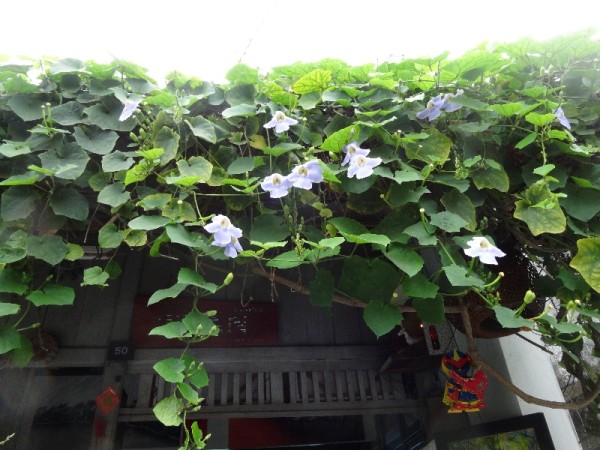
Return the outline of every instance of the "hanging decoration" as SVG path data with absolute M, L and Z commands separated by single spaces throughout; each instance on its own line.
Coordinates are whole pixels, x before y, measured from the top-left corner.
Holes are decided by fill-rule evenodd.
M 443 403 L 450 407 L 448 413 L 469 412 L 476 412 L 485 407 L 484 396 L 488 383 L 487 375 L 480 369 L 473 366 L 472 358 L 468 354 L 455 350 L 445 354 L 442 359 L 441 368 L 447 379 L 444 392 Z

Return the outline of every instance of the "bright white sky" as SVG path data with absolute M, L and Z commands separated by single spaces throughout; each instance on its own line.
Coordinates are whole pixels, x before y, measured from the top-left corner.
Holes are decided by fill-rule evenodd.
M 498 1 L 478 0 L 186 0 L 157 1 L 153 0 L 18 0 L 3 3 L 0 33 L 0 55 L 23 55 L 36 58 L 45 55 L 109 61 L 115 56 L 146 67 L 160 81 L 167 72 L 175 70 L 207 80 L 222 81 L 227 70 L 240 61 L 266 72 L 271 67 L 300 61 L 311 62 L 328 57 L 341 59 L 351 64 L 376 63 L 403 57 L 434 56 L 448 49 L 456 56 L 482 42 L 512 42 L 523 36 L 543 39 L 588 28 L 600 29 L 600 2 L 596 0 L 504 0 Z

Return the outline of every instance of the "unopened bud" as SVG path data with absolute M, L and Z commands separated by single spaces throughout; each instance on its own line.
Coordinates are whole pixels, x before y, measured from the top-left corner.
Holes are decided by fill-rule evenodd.
M 503 277 L 505 276 L 504 272 L 500 272 L 499 271 L 498 276 L 502 278 Z
M 529 290 L 525 293 L 523 301 L 526 304 L 530 304 L 534 301 L 536 297 L 534 292 L 530 290 Z
M 178 205 L 182 205 L 183 203 L 183 202 L 180 198 L 177 202 Z
M 233 279 L 234 275 L 234 274 L 230 272 L 226 277 L 223 282 L 223 285 L 226 286 L 230 284 Z
M 424 208 L 420 208 L 419 211 L 421 214 L 425 213 L 425 209 Z
M 582 304 L 581 300 L 577 299 L 573 302 L 578 306 L 581 306 Z

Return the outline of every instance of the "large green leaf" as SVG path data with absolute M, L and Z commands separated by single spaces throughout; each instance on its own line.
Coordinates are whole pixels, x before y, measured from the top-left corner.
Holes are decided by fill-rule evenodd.
M 420 272 L 424 264 L 424 260 L 422 258 L 416 251 L 398 244 L 392 244 L 385 255 L 390 261 L 410 277 L 415 275 Z
M 183 268 L 180 269 L 178 276 L 178 284 L 190 285 L 194 286 L 199 287 L 211 293 L 215 293 L 218 288 L 214 283 L 208 282 L 204 279 L 204 277 L 195 271 L 189 268 Z
M 233 84 L 251 84 L 253 85 L 259 83 L 258 70 L 245 64 L 239 63 L 233 67 L 227 72 L 226 77 L 229 82 Z
M 133 165 L 135 161 L 132 156 L 136 155 L 132 152 L 124 152 L 116 151 L 107 155 L 103 156 L 102 161 L 102 168 L 104 172 L 115 172 L 129 169 Z
M 435 226 L 447 232 L 452 233 L 456 233 L 460 231 L 460 229 L 467 226 L 468 222 L 459 215 L 446 211 L 441 212 L 430 215 L 430 223 Z
M 204 237 L 198 233 L 188 231 L 183 225 L 179 224 L 167 224 L 165 228 L 167 235 L 171 241 L 171 242 L 183 245 L 187 247 L 199 247 L 205 244 Z
M 72 287 L 55 284 L 51 284 L 46 286 L 41 290 L 34 291 L 26 298 L 36 306 L 55 305 L 53 306 L 66 305 L 72 305 L 75 298 L 75 293 Z
M 468 223 L 464 227 L 470 231 L 474 231 L 477 225 L 475 208 L 470 198 L 466 195 L 454 189 L 451 189 L 444 194 L 441 199 L 441 202 L 449 212 L 457 214 Z
M 520 328 L 522 327 L 533 328 L 533 322 L 523 318 L 519 316 L 515 316 L 515 311 L 500 305 L 497 305 L 493 307 L 497 320 L 505 328 Z
M 306 254 L 300 255 L 294 250 L 282 253 L 271 259 L 267 264 L 268 267 L 272 267 L 276 268 L 285 269 L 296 267 L 304 263 L 305 263 Z
M 577 253 L 570 263 L 570 266 L 577 270 L 581 274 L 584 279 L 595 291 L 600 292 L 600 238 L 585 238 L 577 241 Z
M 28 285 L 26 281 L 25 274 L 10 268 L 5 267 L 0 270 L 0 293 L 12 293 L 16 294 L 21 295 L 28 289 Z
M 268 242 L 274 242 L 281 241 L 288 238 L 290 233 L 288 225 L 284 223 L 282 218 L 274 215 L 263 215 L 256 217 L 252 224 L 250 235 L 251 240 L 263 243 Z
M 183 371 L 185 370 L 185 363 L 181 359 L 175 358 L 168 358 L 158 362 L 154 364 L 153 369 L 166 381 L 172 383 L 181 383 L 184 379 Z
M 110 184 L 101 190 L 98 195 L 98 202 L 101 203 L 106 204 L 114 208 L 119 206 L 127 202 L 130 198 L 130 192 L 125 190 L 125 186 L 121 183 L 113 183 L 115 184 Z
M 367 259 L 357 256 L 353 256 L 345 259 L 342 272 L 339 283 L 339 289 L 348 295 L 366 302 L 372 301 L 387 302 L 391 299 L 400 281 L 400 273 L 391 264 L 379 259 Z
M 117 226 L 112 223 L 108 223 L 99 230 L 98 239 L 99 245 L 103 248 L 117 248 L 123 241 L 127 236 L 126 232 L 122 230 L 118 230 Z
M 309 286 L 310 294 L 310 301 L 312 305 L 323 307 L 330 307 L 332 306 L 334 291 L 334 285 L 335 281 L 333 276 L 329 271 L 322 269 L 318 269 L 313 280 L 311 281 Z
M 219 330 L 207 313 L 204 313 L 194 309 L 183 318 L 182 322 L 186 327 L 191 335 L 198 337 L 215 336 L 219 335 Z
M 152 335 L 157 335 L 162 336 L 168 339 L 179 338 L 183 338 L 189 332 L 183 323 L 179 321 L 174 321 L 154 328 L 147 334 Z
M 163 126 L 154 137 L 153 145 L 157 148 L 162 148 L 164 152 L 160 157 L 160 164 L 163 165 L 176 158 L 177 152 L 179 148 L 180 135 L 170 128 L 166 126 Z
M 543 233 L 550 233 L 555 234 L 564 232 L 566 228 L 566 218 L 557 200 L 549 189 L 547 185 L 533 184 L 524 192 L 523 199 L 515 203 L 516 207 L 514 213 L 514 217 L 525 222 L 535 237 Z
M 248 117 L 256 115 L 256 106 L 248 104 L 240 104 L 226 109 L 222 113 L 223 117 L 227 119 L 235 117 Z
M 188 285 L 182 284 L 177 283 L 172 286 L 168 288 L 155 291 L 151 296 L 148 301 L 148 306 L 152 305 L 166 298 L 174 298 L 180 295 L 185 289 Z
M 55 214 L 65 216 L 76 220 L 83 221 L 87 218 L 89 211 L 89 206 L 85 197 L 74 188 L 67 188 L 54 192 L 49 198 L 49 203 Z
M 12 325 L 6 324 L 0 324 L 0 355 L 4 354 L 12 350 L 20 347 L 21 343 L 20 339 L 20 335 L 16 329 Z
M 84 109 L 84 106 L 80 103 L 76 101 L 70 101 L 51 108 L 52 119 L 61 125 L 66 126 L 71 126 L 83 122 L 83 118 L 82 117 Z
M 305 94 L 316 91 L 319 92 L 326 90 L 331 80 L 331 71 L 318 69 L 315 69 L 298 80 L 292 87 L 293 91 L 297 94 Z
M 79 178 L 85 170 L 90 158 L 84 150 L 76 143 L 69 143 L 58 148 L 49 150 L 39 155 L 42 164 L 42 168 L 52 171 L 57 178 L 72 180 Z
M 101 286 L 107 286 L 106 281 L 109 279 L 110 275 L 98 266 L 93 267 L 84 269 L 83 280 L 80 286 L 88 286 L 92 285 Z
M 176 163 L 182 176 L 194 178 L 199 182 L 205 182 L 209 180 L 212 172 L 213 166 L 208 160 L 200 156 L 195 156 L 185 160 L 181 160 Z
M 217 142 L 217 137 L 214 124 L 207 119 L 200 116 L 195 116 L 186 121 L 192 132 L 195 136 L 200 138 L 213 144 Z
M 327 151 L 338 152 L 342 151 L 343 147 L 353 141 L 357 139 L 360 134 L 360 127 L 357 125 L 352 125 L 334 132 L 321 144 L 320 148 Z
M 449 281 L 452 286 L 463 287 L 469 287 L 473 286 L 479 288 L 483 288 L 484 282 L 477 275 L 473 274 L 469 274 L 466 268 L 453 264 L 452 265 L 443 267 L 443 269 Z
M 495 161 L 487 159 L 484 165 L 471 172 L 470 175 L 476 187 L 481 190 L 485 188 L 498 190 L 502 192 L 508 192 L 509 186 L 509 180 L 508 175 L 502 166 Z
M 12 303 L 8 303 L 0 302 L 0 317 L 8 316 L 9 315 L 13 315 L 19 312 L 20 308 L 20 305 Z
M 111 152 L 114 148 L 119 136 L 117 133 L 111 130 L 104 130 L 94 127 L 82 128 L 84 127 L 76 127 L 73 136 L 80 147 L 92 153 L 100 155 L 105 155 Z
M 41 97 L 34 94 L 14 94 L 8 100 L 8 104 L 15 114 L 25 121 L 30 121 L 42 119 L 42 108 L 47 102 Z
M 136 121 L 131 117 L 123 121 L 118 120 L 124 107 L 118 101 L 107 106 L 102 104 L 96 104 L 85 109 L 84 112 L 87 116 L 91 124 L 95 125 L 104 130 L 111 130 L 123 132 L 129 132 L 133 130 L 136 125 Z
M 415 308 L 418 316 L 422 322 L 430 324 L 442 324 L 445 320 L 445 313 L 443 297 L 438 295 L 434 298 L 412 298 L 412 304 Z
M 155 216 L 139 216 L 132 220 L 128 224 L 129 228 L 136 230 L 141 230 L 148 231 L 157 229 L 163 227 L 171 221 L 166 217 L 154 215 Z
M 405 280 L 402 284 L 402 291 L 403 295 L 410 297 L 423 298 L 432 299 L 436 297 L 439 289 L 438 285 L 431 282 L 423 275 L 419 273 L 412 277 Z
M 179 426 L 183 421 L 179 414 L 183 410 L 184 406 L 182 400 L 174 396 L 165 397 L 153 407 L 154 416 L 165 426 Z
M 60 263 L 68 253 L 68 247 L 60 236 L 54 235 L 45 235 L 40 237 L 34 236 L 29 236 L 27 240 L 27 254 L 34 257 L 45 261 L 51 265 L 56 265 Z
M 409 159 L 417 159 L 429 163 L 444 163 L 449 157 L 451 148 L 453 144 L 452 140 L 436 129 L 430 129 L 426 132 L 430 135 L 426 139 L 415 142 L 410 142 L 406 143 L 405 148 L 406 154 Z
M 363 317 L 367 325 L 377 337 L 379 337 L 387 333 L 402 322 L 403 317 L 399 310 L 396 306 L 387 303 L 383 303 L 375 301 L 371 301 L 367 305 L 363 313 Z
M 24 186 L 13 186 L 3 192 L 0 203 L 0 211 L 3 219 L 8 222 L 20 219 L 26 218 L 36 209 L 36 201 L 40 197 L 37 191 L 30 187 Z

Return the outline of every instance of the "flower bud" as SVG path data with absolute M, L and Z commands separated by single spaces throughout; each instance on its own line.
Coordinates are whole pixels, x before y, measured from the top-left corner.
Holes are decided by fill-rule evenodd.
M 530 290 L 529 290 L 525 293 L 523 301 L 526 304 L 530 304 L 534 301 L 536 297 L 534 292 Z
M 223 282 L 223 285 L 226 286 L 230 284 L 233 279 L 234 275 L 231 271 L 226 277 Z

